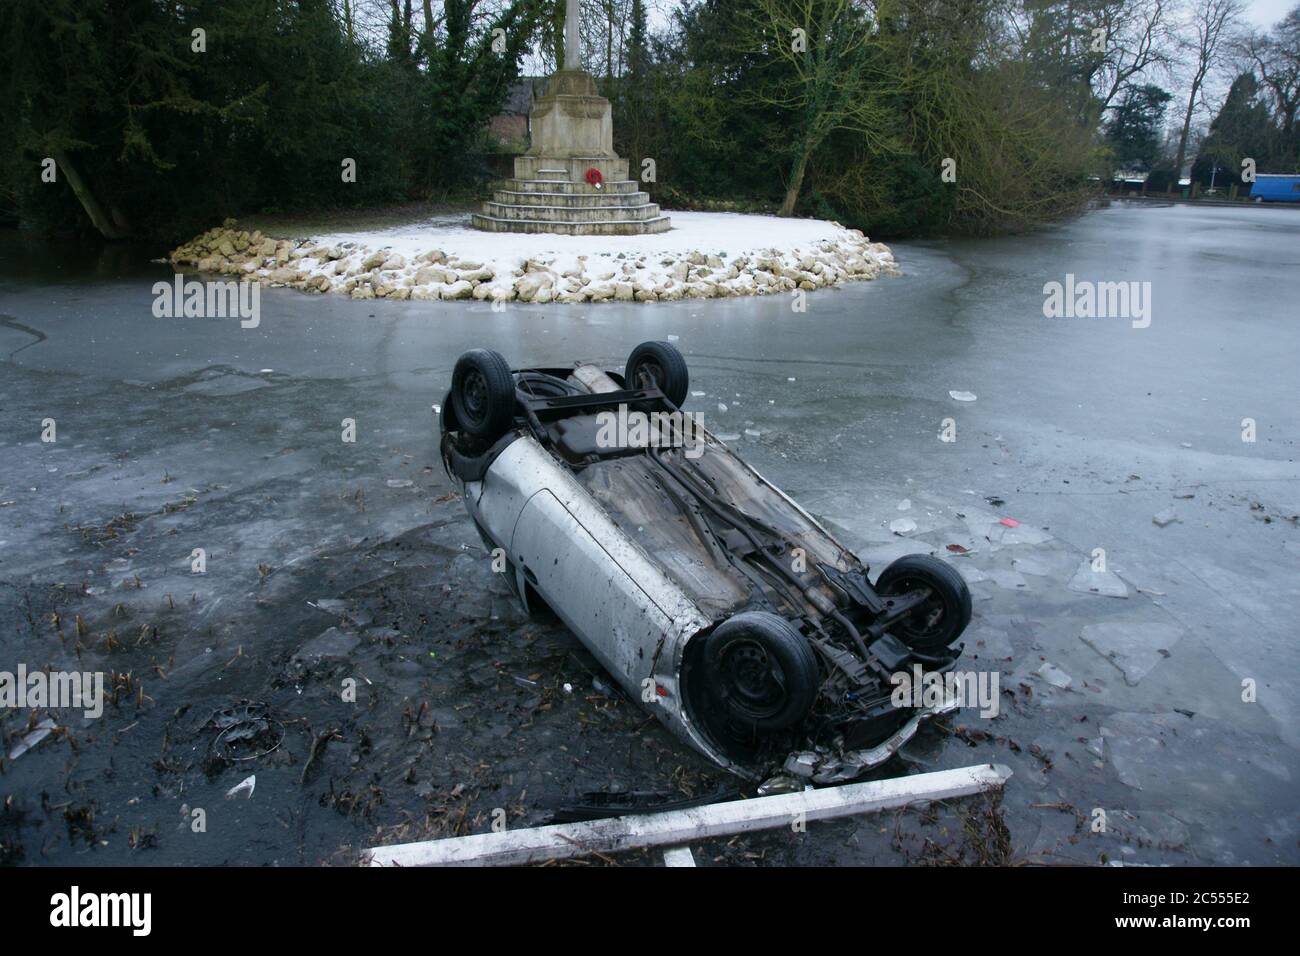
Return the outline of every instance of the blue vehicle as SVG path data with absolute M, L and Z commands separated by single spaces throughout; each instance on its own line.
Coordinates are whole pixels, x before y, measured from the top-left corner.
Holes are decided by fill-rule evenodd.
M 1250 198 L 1257 201 L 1274 202 L 1300 202 L 1300 174 L 1261 174 L 1256 174 L 1256 179 L 1251 188 Z

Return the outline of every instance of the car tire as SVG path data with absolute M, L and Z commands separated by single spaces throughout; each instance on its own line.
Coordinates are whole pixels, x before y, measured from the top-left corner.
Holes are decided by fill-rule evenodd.
M 650 341 L 639 344 L 630 354 L 626 365 L 624 378 L 627 389 L 645 388 L 652 385 L 658 388 L 673 405 L 679 407 L 685 402 L 689 388 L 689 375 L 686 362 L 680 351 L 669 342 Z
M 906 618 L 891 625 L 888 630 L 914 650 L 923 653 L 941 652 L 957 639 L 969 623 L 972 612 L 972 602 L 968 586 L 959 572 L 946 562 L 928 555 L 917 554 L 900 557 L 885 568 L 877 579 L 875 590 L 884 599 L 901 596 L 920 587 L 930 587 L 933 596 Z
M 503 435 L 513 421 L 516 399 L 513 377 L 508 364 L 500 352 L 484 349 L 474 349 L 462 354 L 454 367 L 451 391 L 451 406 L 459 429 L 473 436 L 491 442 Z
M 738 613 L 720 625 L 707 636 L 703 649 L 705 671 L 710 695 L 728 717 L 751 730 L 765 732 L 788 730 L 806 718 L 819 692 L 821 679 L 817 658 L 807 640 L 784 618 L 770 612 L 756 611 Z

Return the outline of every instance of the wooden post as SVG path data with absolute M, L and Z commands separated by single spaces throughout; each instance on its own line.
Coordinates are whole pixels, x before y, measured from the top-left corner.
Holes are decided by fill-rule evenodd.
M 789 826 L 796 820 L 802 822 L 860 814 L 999 789 L 1012 773 L 1006 766 L 985 764 L 970 767 L 715 804 L 682 810 L 466 836 L 373 848 L 364 861 L 372 866 L 475 865 L 519 865 L 544 860 L 622 851 L 651 846 L 679 847 L 693 840 Z

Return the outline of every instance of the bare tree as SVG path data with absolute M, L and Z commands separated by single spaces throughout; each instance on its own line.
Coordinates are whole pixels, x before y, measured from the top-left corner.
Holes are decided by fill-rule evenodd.
M 1246 40 L 1244 48 L 1263 85 L 1268 92 L 1283 135 L 1289 139 L 1295 131 L 1297 113 L 1300 108 L 1300 5 L 1292 9 L 1268 34 L 1254 34 Z
M 1065 97 L 1081 122 L 1093 127 L 1127 90 L 1151 81 L 1151 73 L 1168 71 L 1176 41 L 1171 24 L 1177 0 L 1000 0 L 996 7 L 1001 11 L 999 28 L 1006 49 L 1018 49 L 1045 83 Z
M 1175 176 L 1180 175 L 1185 161 L 1193 116 L 1206 79 L 1230 51 L 1244 11 L 1244 0 L 1196 0 L 1183 44 L 1191 53 L 1190 87 L 1175 159 Z
M 1102 55 L 1091 62 L 1086 79 L 1095 99 L 1096 117 L 1100 117 L 1113 106 L 1118 97 L 1132 85 L 1147 81 L 1152 71 L 1168 69 L 1170 63 L 1173 43 L 1170 0 L 1109 0 L 1099 8 L 1093 28 L 1104 32 L 1095 38 L 1101 41 Z
M 884 87 L 881 77 L 872 77 L 867 52 L 875 34 L 875 10 L 859 0 L 758 0 L 736 18 L 736 44 L 742 52 L 767 59 L 772 77 L 753 97 L 753 106 L 779 110 L 789 116 L 791 166 L 779 215 L 793 215 L 813 151 L 835 130 L 855 130 L 870 140 L 879 138 L 886 119 L 881 97 Z

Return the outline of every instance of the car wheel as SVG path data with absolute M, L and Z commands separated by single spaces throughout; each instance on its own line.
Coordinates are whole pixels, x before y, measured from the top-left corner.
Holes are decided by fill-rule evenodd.
M 704 658 L 710 694 L 728 715 L 748 728 L 768 732 L 788 729 L 801 722 L 808 714 L 820 688 L 820 674 L 815 653 L 805 638 L 785 619 L 773 613 L 760 611 L 737 614 L 719 626 L 705 639 Z
M 898 597 L 921 588 L 930 588 L 931 596 L 905 618 L 891 625 L 888 630 L 913 649 L 922 653 L 942 651 L 958 638 L 970 621 L 972 610 L 972 602 L 968 586 L 958 571 L 942 560 L 926 555 L 906 555 L 894 561 L 883 570 L 874 587 L 882 598 Z
M 490 441 L 495 440 L 509 428 L 514 416 L 515 392 L 512 374 L 506 361 L 498 352 L 484 349 L 474 349 L 461 355 L 454 368 L 451 392 L 451 403 L 456 422 L 460 429 L 474 436 Z
M 626 364 L 625 385 L 630 389 L 657 387 L 673 405 L 680 407 L 687 397 L 689 386 L 689 376 L 685 360 L 678 348 L 667 342 L 648 341 L 640 344 L 631 353 Z

